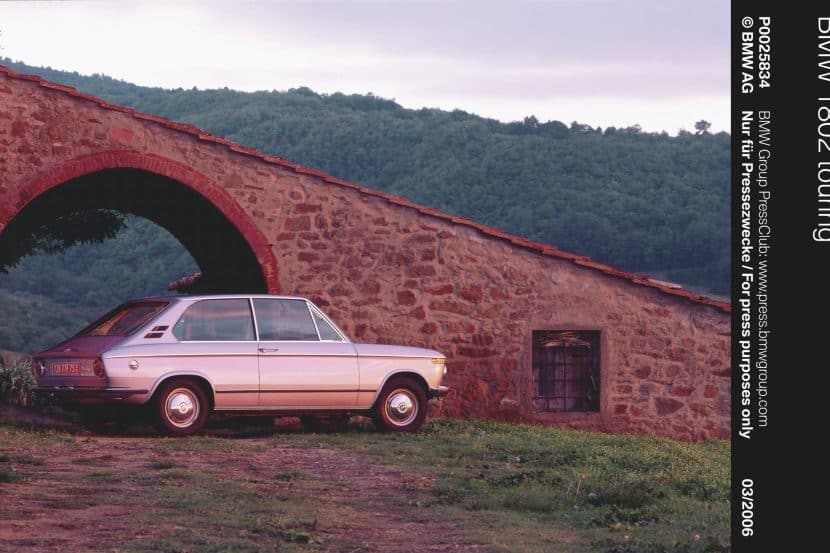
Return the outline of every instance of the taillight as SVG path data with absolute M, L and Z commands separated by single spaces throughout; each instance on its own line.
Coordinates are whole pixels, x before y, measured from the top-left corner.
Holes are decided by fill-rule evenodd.
M 104 367 L 102 361 L 99 359 L 94 359 L 92 366 L 94 374 L 99 377 L 103 377 L 105 373 L 104 372 Z

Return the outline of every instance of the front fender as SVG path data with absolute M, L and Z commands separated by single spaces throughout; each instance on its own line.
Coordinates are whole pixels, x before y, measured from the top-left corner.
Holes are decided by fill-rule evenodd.
M 427 394 L 429 394 L 430 388 L 428 383 L 422 375 L 407 369 L 397 369 L 389 372 L 382 380 L 376 390 L 371 404 L 374 406 L 378 400 L 383 389 L 391 378 L 398 376 L 408 377 L 417 382 L 422 386 Z

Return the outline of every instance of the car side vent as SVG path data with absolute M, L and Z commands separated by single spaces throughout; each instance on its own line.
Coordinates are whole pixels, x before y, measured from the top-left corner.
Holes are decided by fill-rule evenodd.
M 152 332 L 162 332 L 168 329 L 170 327 L 167 325 L 158 325 L 160 326 L 155 326 L 152 330 Z
M 163 333 L 164 332 L 149 332 L 143 337 L 146 338 L 158 338 L 162 337 Z

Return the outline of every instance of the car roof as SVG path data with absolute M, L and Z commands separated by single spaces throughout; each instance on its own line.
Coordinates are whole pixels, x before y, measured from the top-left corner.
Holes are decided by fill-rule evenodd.
M 300 296 L 259 294 L 252 294 L 239 293 L 235 294 L 213 294 L 191 295 L 152 296 L 129 299 L 124 303 L 155 301 L 196 301 L 206 299 L 230 299 L 251 298 L 255 299 L 259 298 L 268 299 L 287 299 L 308 301 L 308 299 Z

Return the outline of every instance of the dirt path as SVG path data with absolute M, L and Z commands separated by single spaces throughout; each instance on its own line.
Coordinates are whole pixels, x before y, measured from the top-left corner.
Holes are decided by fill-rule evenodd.
M 79 433 L 47 436 L 35 444 L 0 437 L 0 456 L 18 472 L 0 483 L 0 551 L 117 551 L 144 550 L 201 551 L 194 541 L 215 546 L 208 549 L 228 550 L 347 551 L 353 552 L 394 551 L 453 551 L 478 549 L 476 545 L 465 543 L 458 530 L 423 506 L 422 500 L 432 497 L 433 478 L 424 474 L 403 472 L 333 448 L 294 445 L 276 435 L 247 438 L 227 437 L 194 441 L 162 439 L 154 436 L 95 436 Z M 227 549 L 218 548 L 232 533 L 234 538 Z M 215 506 L 227 513 L 216 519 Z M 177 542 L 177 535 L 191 536 Z M 239 508 L 227 507 L 237 500 Z

